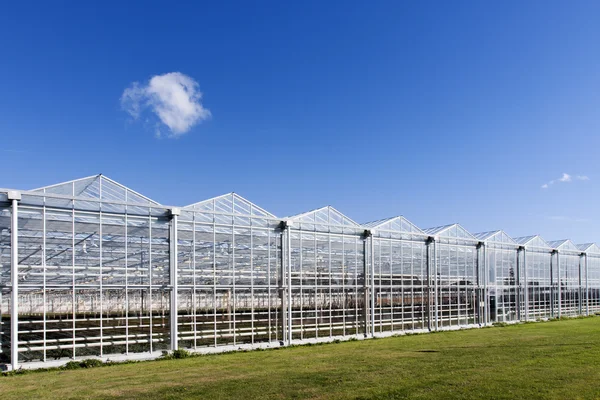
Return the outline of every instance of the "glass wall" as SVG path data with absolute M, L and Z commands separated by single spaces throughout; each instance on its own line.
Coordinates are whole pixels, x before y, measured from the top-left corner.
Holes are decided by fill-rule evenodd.
M 233 193 L 186 207 L 178 220 L 178 332 L 179 346 L 185 348 L 247 344 L 278 341 L 281 334 L 281 301 L 278 291 L 281 268 L 281 232 L 278 228 L 280 220 Z
M 374 296 L 373 313 L 374 333 L 405 331 L 409 331 L 427 328 L 429 286 L 426 265 L 427 261 L 426 246 L 427 236 L 418 228 L 403 217 L 398 217 L 388 220 L 365 224 L 372 229 L 373 253 L 373 285 Z
M 169 277 L 168 244 L 169 221 L 165 217 L 167 210 L 157 206 L 131 206 L 88 200 L 69 200 L 40 195 L 24 195 L 19 207 L 18 230 L 19 245 L 18 249 L 19 311 L 18 325 L 20 362 L 56 360 L 81 357 L 150 352 L 168 348 L 169 329 L 168 325 L 169 303 L 165 287 Z
M 525 289 L 524 300 L 524 319 L 533 320 L 552 317 L 555 307 L 555 302 L 554 283 L 556 279 L 552 274 L 552 269 L 554 257 L 552 248 L 542 239 L 538 236 L 533 236 L 529 237 L 517 238 L 514 241 L 524 246 L 523 257 L 524 270 L 521 276 L 522 285 Z
M 587 256 L 587 306 L 591 314 L 600 312 L 600 252 L 596 253 L 589 252 Z
M 483 279 L 487 288 L 487 293 L 488 321 L 493 322 L 510 322 L 517 321 L 520 316 L 520 303 L 518 249 L 519 245 L 505 233 L 502 230 L 485 234 L 474 235 L 481 239 L 485 240 L 485 246 L 484 253 L 486 258 Z
M 365 245 L 364 229 L 331 207 L 327 207 L 291 218 L 287 233 L 289 242 L 289 260 L 288 273 L 289 291 L 288 310 L 290 317 L 288 324 L 292 339 L 302 339 L 364 334 L 366 317 L 365 308 Z
M 580 266 L 581 257 L 579 253 L 563 252 L 559 254 L 559 262 L 560 268 L 558 272 L 560 281 L 560 298 L 561 315 L 574 316 L 580 314 L 582 310 L 581 305 L 581 297 Z
M 480 319 L 478 303 L 478 294 L 479 282 L 477 256 L 479 241 L 459 225 L 454 225 L 428 229 L 424 233 L 435 235 L 434 250 L 435 263 L 434 270 L 434 285 L 435 301 L 434 310 L 435 326 L 439 329 L 465 326 L 479 323 Z
M 10 316 L 11 306 L 10 308 L 11 293 L 10 289 L 11 273 L 11 211 L 9 207 L 0 206 L 0 363 L 6 363 L 10 362 L 10 345 L 11 341 Z M 0 201 L 4 200 L 0 195 Z

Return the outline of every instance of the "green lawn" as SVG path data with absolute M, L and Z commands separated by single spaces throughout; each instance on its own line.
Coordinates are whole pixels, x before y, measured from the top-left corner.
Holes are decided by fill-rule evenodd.
M 80 370 L 43 372 L 0 377 L 0 395 L 2 399 L 47 398 L 202 398 L 208 399 L 219 398 L 336 398 L 381 399 L 424 398 L 438 399 L 459 398 L 520 398 L 585 399 L 600 398 L 600 317 L 421 335 L 298 347 L 271 351 L 260 351 L 206 356 L 175 360 L 156 361 Z

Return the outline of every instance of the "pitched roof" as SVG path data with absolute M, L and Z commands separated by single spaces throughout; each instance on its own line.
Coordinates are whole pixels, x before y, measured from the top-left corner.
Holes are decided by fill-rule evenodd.
M 456 224 L 451 224 L 442 226 L 425 229 L 424 233 L 431 235 L 435 235 L 443 237 L 453 238 L 476 239 L 474 236 L 459 224 L 455 223 Z
M 246 215 L 255 216 L 276 218 L 276 216 L 237 194 L 232 192 L 185 206 L 184 209 L 188 210 L 214 212 L 220 212 L 230 214 Z
M 98 199 L 107 201 L 111 201 L 140 204 L 148 204 L 159 205 L 161 204 L 119 183 L 101 174 L 96 175 L 69 181 L 42 187 L 31 191 L 38 192 L 78 197 Z

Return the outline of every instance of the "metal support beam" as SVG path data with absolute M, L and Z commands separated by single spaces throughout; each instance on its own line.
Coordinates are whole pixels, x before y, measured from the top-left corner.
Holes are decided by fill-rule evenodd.
M 579 279 L 578 284 L 578 315 L 582 315 L 583 308 L 582 299 L 583 292 L 582 283 L 582 279 L 585 273 L 585 271 L 584 270 L 582 275 L 582 269 L 584 265 L 583 259 L 585 254 L 581 253 L 579 259 L 579 266 L 578 270 L 579 274 L 578 279 Z M 587 291 L 586 293 L 586 298 L 587 296 Z
M 528 267 L 527 262 L 527 251 L 526 247 L 523 247 L 523 270 L 522 268 L 523 275 L 524 297 L 524 309 L 525 321 L 529 320 L 529 284 L 527 270 Z
M 516 290 L 515 299 L 517 311 L 517 321 L 522 321 L 522 304 L 521 300 L 522 296 L 522 281 L 521 277 L 522 271 L 522 264 L 521 259 L 522 247 L 517 247 L 516 267 L 515 282 Z
M 292 262 L 291 235 L 291 224 L 286 224 L 287 242 L 287 304 L 288 308 L 287 310 L 288 314 L 287 319 L 287 335 L 288 333 L 287 342 L 291 346 L 293 336 L 292 327 L 292 274 Z
M 428 329 L 437 331 L 439 326 L 438 287 L 437 262 L 438 258 L 437 251 L 437 241 L 436 237 L 429 237 L 427 243 L 427 274 L 428 284 L 427 282 L 428 290 Z M 432 289 L 433 289 L 433 304 L 432 304 Z M 432 279 L 434 280 L 433 284 L 433 288 L 431 286 Z
M 370 278 L 370 315 L 371 335 L 374 336 L 375 332 L 375 310 L 376 306 L 375 291 L 375 251 L 373 237 L 371 234 L 370 245 L 370 273 L 371 271 Z
M 589 277 L 588 270 L 589 270 L 588 255 L 587 253 L 584 253 L 585 257 L 585 290 L 586 296 L 585 294 L 586 302 L 586 315 L 590 316 L 589 315 L 589 285 L 588 281 Z
M 482 260 L 482 264 L 484 272 L 483 286 L 484 300 L 484 325 L 487 325 L 490 321 L 490 315 L 489 310 L 490 304 L 488 282 L 489 279 L 488 276 L 489 275 L 487 261 L 488 260 L 487 253 L 487 247 L 485 242 L 482 242 L 481 245 L 483 255 Z
M 363 251 L 364 259 L 364 280 L 363 284 L 364 296 L 364 305 L 365 329 L 364 336 L 366 337 L 370 336 L 373 337 L 375 332 L 375 284 L 374 247 L 373 231 L 369 230 L 365 230 L 363 237 L 364 243 Z
M 21 199 L 21 192 L 10 191 L 8 194 L 8 199 L 12 202 L 11 219 L 11 321 L 11 366 L 13 370 L 18 369 L 19 362 L 18 355 L 18 204 Z
M 485 323 L 484 317 L 485 307 L 485 301 L 481 300 L 486 298 L 482 294 L 486 276 L 485 263 L 484 265 L 482 254 L 484 244 L 485 243 L 481 242 L 476 246 L 477 278 L 476 282 L 477 286 L 477 316 L 479 327 Z M 483 301 L 483 307 L 481 306 Z
M 282 336 L 281 345 L 290 345 L 293 337 L 292 330 L 292 276 L 291 272 L 292 268 L 291 245 L 291 233 L 292 221 L 281 221 L 278 227 L 282 230 L 281 241 L 281 245 L 282 249 L 281 254 L 281 271 L 279 283 L 279 290 L 281 301 L 281 306 L 282 312 L 281 316 L 282 326 L 281 332 Z
M 432 260 L 432 254 L 431 256 L 433 238 L 431 237 L 427 239 L 425 250 L 426 256 L 426 276 L 427 282 L 426 293 L 427 323 L 427 328 L 430 332 L 432 329 L 432 319 L 431 282 Z
M 560 251 L 556 250 L 556 254 L 557 276 L 557 288 L 558 292 L 557 295 L 558 301 L 557 299 L 558 305 L 558 318 L 561 318 L 562 302 L 562 294 L 561 275 L 560 260 L 559 256 L 559 252 Z
M 555 314 L 555 289 L 554 268 L 555 270 L 554 261 L 555 256 L 554 258 L 555 251 L 550 252 L 550 299 L 551 317 L 554 318 Z
M 169 260 L 170 272 L 170 286 L 171 290 L 170 307 L 170 349 L 173 351 L 178 349 L 178 217 L 180 214 L 180 209 L 174 208 L 170 210 L 171 221 L 170 226 L 170 233 L 169 250 L 170 256 Z
M 373 332 L 370 327 L 372 308 L 370 297 L 370 288 L 372 291 L 370 284 L 371 275 L 369 266 L 370 248 L 370 241 L 372 240 L 370 231 L 365 231 L 363 238 L 363 288 L 364 304 L 363 308 L 364 324 L 364 337 L 368 337 Z
M 287 246 L 286 233 L 286 226 L 284 220 L 280 225 L 281 232 L 280 239 L 280 244 L 281 248 L 280 255 L 280 269 L 278 273 L 278 292 L 281 312 L 280 315 L 280 331 L 277 333 L 281 335 L 280 345 L 285 345 L 286 341 L 287 313 L 287 306 L 285 286 L 285 275 L 287 261 L 286 250 Z

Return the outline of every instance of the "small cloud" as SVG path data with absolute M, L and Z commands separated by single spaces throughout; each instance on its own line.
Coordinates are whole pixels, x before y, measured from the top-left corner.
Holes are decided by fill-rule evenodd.
M 563 173 L 561 177 L 557 179 L 552 180 L 547 183 L 544 184 L 540 187 L 543 189 L 547 189 L 551 186 L 558 183 L 569 183 L 573 181 L 573 177 L 567 173 Z M 590 180 L 588 176 L 582 175 L 578 175 L 574 178 L 579 181 L 586 181 Z
M 135 119 L 139 118 L 144 110 L 148 109 L 157 116 L 160 122 L 157 123 L 156 134 L 160 137 L 161 125 L 166 126 L 170 132 L 169 137 L 177 137 L 186 133 L 195 125 L 211 117 L 211 112 L 201 104 L 202 94 L 199 89 L 199 84 L 192 78 L 179 72 L 172 72 L 166 74 L 153 76 L 146 85 L 141 85 L 137 82 L 132 83 L 129 87 L 125 89 L 120 99 L 122 108 Z
M 566 173 L 563 173 L 562 177 L 560 178 L 559 179 L 560 182 L 570 182 L 572 179 L 570 175 Z
M 581 218 L 576 218 L 565 216 L 550 216 L 546 219 L 557 221 L 572 222 L 580 222 L 578 223 L 590 222 L 590 220 L 589 219 Z

